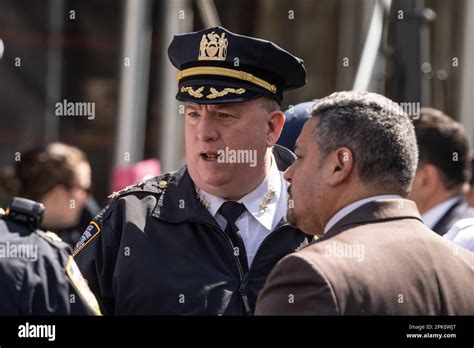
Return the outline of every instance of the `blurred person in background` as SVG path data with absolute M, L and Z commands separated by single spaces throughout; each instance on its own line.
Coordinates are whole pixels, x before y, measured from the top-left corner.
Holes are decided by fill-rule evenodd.
M 284 112 L 285 116 L 285 123 L 280 137 L 277 142 L 277 144 L 285 147 L 293 151 L 295 146 L 296 140 L 301 132 L 304 124 L 310 117 L 308 110 L 317 100 L 312 100 L 314 101 L 300 103 L 294 106 L 292 106 Z
M 468 218 L 457 221 L 454 225 L 443 237 L 453 241 L 455 243 L 473 252 L 474 252 L 474 218 Z M 469 191 L 465 194 L 465 199 L 467 203 L 470 207 L 474 207 L 474 177 L 472 173 L 474 173 L 474 158 L 473 160 L 474 153 L 471 153 L 471 175 L 471 179 L 469 185 Z
M 465 197 L 466 202 L 467 202 L 470 207 L 474 207 L 474 176 L 472 173 L 474 173 L 474 151 L 472 154 L 471 152 L 471 179 L 469 184 L 469 190 Z
M 19 196 L 43 203 L 46 208 L 41 228 L 55 232 L 64 241 L 72 247 L 76 244 L 88 223 L 99 210 L 97 204 L 89 195 L 91 186 L 91 168 L 85 153 L 76 147 L 57 142 L 29 150 L 20 154 L 19 160 L 13 164 L 3 167 L 0 171 L 0 187 L 12 196 Z
M 456 222 L 451 228 L 443 237 L 450 240 L 468 250 L 474 252 L 474 218 L 465 218 L 467 219 L 462 219 Z
M 471 164 L 469 154 L 468 140 L 463 125 L 438 110 L 430 108 L 421 108 L 420 118 L 413 120 L 419 148 L 419 162 L 410 197 L 417 205 L 425 225 L 440 235 L 445 235 L 457 221 L 467 218 L 474 218 L 474 209 L 469 206 L 464 197 L 471 174 Z
M 129 186 L 137 183 L 141 181 L 149 179 L 154 177 L 160 175 L 161 168 L 160 163 L 157 159 L 147 159 L 138 162 L 128 167 L 119 167 L 114 169 L 112 173 L 112 189 L 114 192 L 119 191 Z

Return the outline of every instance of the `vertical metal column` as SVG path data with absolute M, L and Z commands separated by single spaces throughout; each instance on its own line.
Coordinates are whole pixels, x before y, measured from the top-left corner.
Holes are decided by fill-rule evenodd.
M 389 77 L 386 86 L 386 95 L 390 98 L 397 102 L 420 102 L 421 96 L 421 68 L 420 45 L 420 19 L 417 13 L 422 4 L 417 0 L 393 0 L 390 17 L 389 41 L 393 51 L 391 58 L 391 67 Z M 403 19 L 398 18 L 403 15 Z
M 376 0 L 374 4 L 372 16 L 369 28 L 367 34 L 364 46 L 352 89 L 356 91 L 365 91 L 369 90 L 369 86 L 373 73 L 382 39 L 384 14 L 383 8 L 380 0 Z
M 184 141 L 183 136 L 184 115 L 180 113 L 183 109 L 175 98 L 178 86 L 176 79 L 177 70 L 170 64 L 167 54 L 167 48 L 175 35 L 181 33 L 191 31 L 193 14 L 190 4 L 188 0 L 168 0 L 163 3 L 163 24 L 161 42 L 162 42 L 160 75 L 161 73 L 161 84 L 159 100 L 160 104 L 159 140 L 158 149 L 158 159 L 160 160 L 162 171 L 171 171 L 177 169 L 182 163 L 184 151 L 183 146 Z
M 152 35 L 152 24 L 151 20 L 152 4 L 151 0 L 124 0 L 124 28 L 123 43 L 120 67 L 120 80 L 118 106 L 118 119 L 116 131 L 114 167 L 126 167 L 143 159 L 147 110 L 150 54 Z
M 61 96 L 62 78 L 62 55 L 61 40 L 63 31 L 64 5 L 64 0 L 49 0 L 49 18 L 48 22 L 49 36 L 49 42 L 47 54 L 46 85 L 44 135 L 43 134 L 44 142 L 49 142 L 57 140 L 59 133 L 59 119 L 55 114 L 55 104 L 60 101 Z
M 462 37 L 462 55 L 459 60 L 459 66 L 461 70 L 459 108 L 460 121 L 465 125 L 471 147 L 473 147 L 474 135 L 474 44 L 472 44 L 472 38 L 474 34 L 474 21 L 472 20 L 474 17 L 474 2 L 470 0 L 464 0 L 464 10 L 463 27 L 461 31 Z
M 205 26 L 208 27 L 220 26 L 221 24 L 220 20 L 215 4 L 213 0 L 197 0 L 197 6 L 199 10 L 202 19 Z

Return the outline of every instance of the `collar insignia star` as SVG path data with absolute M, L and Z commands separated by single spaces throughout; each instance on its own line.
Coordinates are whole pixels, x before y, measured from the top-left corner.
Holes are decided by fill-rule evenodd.
M 199 201 L 208 209 L 212 206 L 211 205 L 200 192 L 200 189 L 198 188 L 196 188 L 196 194 Z
M 267 208 L 268 205 L 274 197 L 276 192 L 276 191 L 269 187 L 267 195 L 264 198 L 262 202 L 259 206 L 259 210 L 265 212 Z

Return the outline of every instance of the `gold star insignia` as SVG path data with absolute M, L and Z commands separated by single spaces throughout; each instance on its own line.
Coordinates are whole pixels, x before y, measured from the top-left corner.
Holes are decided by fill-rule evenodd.
M 196 194 L 199 201 L 208 209 L 212 206 L 211 205 L 205 198 L 201 193 L 199 188 L 196 187 Z
M 114 191 L 107 197 L 110 199 L 112 199 L 116 197 L 119 193 L 119 191 Z
M 271 201 L 275 195 L 276 191 L 270 188 L 269 187 L 267 195 L 263 198 L 263 202 L 259 205 L 259 210 L 265 212 L 267 208 L 267 206 Z

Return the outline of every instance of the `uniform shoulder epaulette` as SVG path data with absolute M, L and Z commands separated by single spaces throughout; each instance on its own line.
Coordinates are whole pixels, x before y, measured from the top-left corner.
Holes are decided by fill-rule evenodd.
M 66 244 L 56 233 L 49 231 L 43 231 L 37 230 L 37 234 L 43 239 L 45 240 L 50 244 L 56 247 L 65 246 Z
M 46 231 L 45 233 L 44 231 L 44 235 L 50 239 L 55 242 L 63 242 L 63 240 L 55 233 L 50 231 Z
M 170 183 L 174 182 L 175 178 L 175 172 L 171 172 L 150 179 L 144 180 L 138 183 L 129 186 L 117 192 L 112 193 L 109 197 L 109 203 L 102 210 L 90 223 L 76 245 L 73 254 L 74 257 L 81 252 L 81 250 L 97 236 L 101 231 L 102 227 L 101 225 L 103 220 L 107 218 L 112 212 L 114 204 L 116 203 L 116 199 L 125 195 L 140 192 L 145 192 L 157 195 L 159 195 L 157 206 L 162 204 L 163 200 L 163 194 Z
M 137 183 L 130 185 L 119 191 L 114 192 L 107 197 L 112 200 L 120 196 L 133 193 L 140 192 L 147 192 L 155 194 L 161 194 L 168 186 L 174 179 L 173 173 L 166 173 L 166 174 L 148 179 L 143 180 Z

